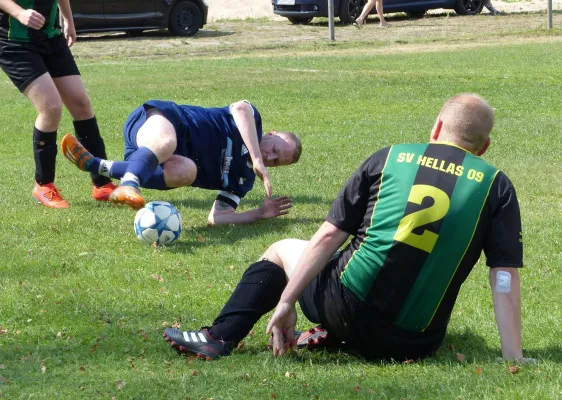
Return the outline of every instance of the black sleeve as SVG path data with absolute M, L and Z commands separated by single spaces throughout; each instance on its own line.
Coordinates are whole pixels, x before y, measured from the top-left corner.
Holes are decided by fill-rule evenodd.
M 519 206 L 514 186 L 506 175 L 501 172 L 499 172 L 492 186 L 490 193 L 490 200 L 492 207 L 491 219 L 484 244 L 484 250 L 486 257 L 486 265 L 490 267 L 516 267 L 518 268 L 523 266 L 523 253 L 522 230 Z
M 353 174 L 340 191 L 333 203 L 326 220 L 334 225 L 338 228 L 352 235 L 356 235 L 364 219 L 368 204 L 371 199 L 372 189 L 373 185 L 380 181 L 380 176 L 390 149 L 391 148 L 385 148 L 370 156 Z

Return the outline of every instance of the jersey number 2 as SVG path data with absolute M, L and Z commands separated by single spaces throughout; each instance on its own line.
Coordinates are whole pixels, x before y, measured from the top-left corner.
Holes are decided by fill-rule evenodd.
M 447 194 L 443 191 L 433 186 L 420 184 L 413 186 L 409 195 L 408 201 L 420 205 L 425 197 L 430 197 L 434 200 L 434 204 L 429 207 L 417 211 L 403 217 L 399 224 L 394 240 L 402 242 L 429 253 L 431 252 L 437 241 L 439 235 L 426 229 L 420 234 L 413 233 L 413 230 L 424 225 L 435 222 L 443 218 L 446 214 L 449 208 L 450 200 Z

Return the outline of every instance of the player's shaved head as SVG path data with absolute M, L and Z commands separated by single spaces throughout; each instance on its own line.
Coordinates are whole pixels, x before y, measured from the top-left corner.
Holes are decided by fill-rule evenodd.
M 487 141 L 494 124 L 494 112 L 485 99 L 476 94 L 465 93 L 449 98 L 440 111 L 439 118 L 442 122 L 440 140 L 446 140 L 454 142 L 471 151 L 477 150 L 483 146 Z

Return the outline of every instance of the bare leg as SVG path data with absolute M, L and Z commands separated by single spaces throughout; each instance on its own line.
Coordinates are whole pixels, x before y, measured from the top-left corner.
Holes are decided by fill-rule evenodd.
M 35 122 L 35 127 L 41 131 L 46 132 L 53 132 L 57 130 L 61 120 L 62 112 L 62 101 L 53 80 L 49 74 L 45 73 L 30 84 L 24 91 L 24 95 L 29 98 L 33 105 L 39 113 Z
M 197 166 L 191 159 L 177 155 L 172 155 L 163 165 L 163 171 L 165 184 L 169 188 L 174 188 L 186 186 L 191 186 L 195 179 L 197 174 Z
M 137 134 L 137 146 L 140 148 L 145 147 L 152 151 L 158 159 L 159 163 L 163 163 L 171 157 L 177 146 L 177 139 L 175 129 L 169 120 L 164 117 L 162 113 L 157 110 L 153 109 L 148 111 L 146 121 L 139 130 Z
M 375 0 L 368 0 L 363 9 L 360 15 L 356 20 L 357 26 L 361 26 L 365 24 L 365 21 L 373 7 L 375 6 Z
M 53 79 L 64 104 L 75 121 L 79 121 L 94 118 L 94 113 L 93 108 L 81 78 L 79 75 L 72 75 Z
M 379 26 L 382 27 L 389 26 L 384 17 L 383 10 L 383 0 L 376 0 L 376 8 L 380 21 L 380 22 Z
M 301 256 L 309 241 L 294 239 L 287 239 L 276 242 L 270 246 L 262 256 L 260 260 L 266 259 L 280 266 L 284 269 L 286 276 L 290 279 Z

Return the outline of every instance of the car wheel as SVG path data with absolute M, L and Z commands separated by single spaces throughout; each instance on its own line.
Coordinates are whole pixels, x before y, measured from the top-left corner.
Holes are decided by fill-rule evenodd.
M 293 24 L 297 24 L 295 25 L 301 24 L 305 25 L 310 23 L 311 22 L 313 18 L 311 17 L 287 17 L 287 19 Z
M 202 23 L 202 14 L 197 5 L 190 1 L 182 0 L 177 2 L 170 14 L 168 28 L 172 34 L 180 36 L 191 36 L 198 32 Z
M 420 11 L 415 11 L 407 12 L 405 13 L 408 18 L 421 18 L 426 14 L 427 10 L 418 10 Z
M 348 24 L 354 23 L 361 13 L 366 2 L 365 0 L 341 0 L 339 6 L 339 18 L 341 22 Z
M 485 1 L 481 0 L 457 0 L 454 8 L 456 13 L 460 15 L 475 15 L 481 12 L 484 5 Z

